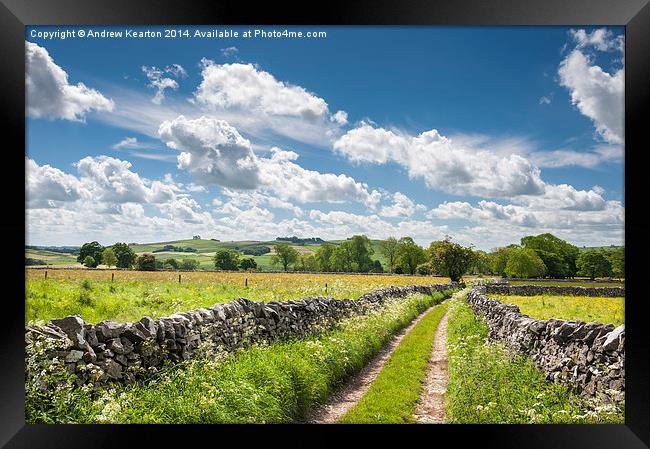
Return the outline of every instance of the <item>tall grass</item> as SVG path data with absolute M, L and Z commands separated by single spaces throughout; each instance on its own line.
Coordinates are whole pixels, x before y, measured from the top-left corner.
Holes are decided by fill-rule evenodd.
M 617 326 L 624 323 L 625 297 L 611 297 L 566 296 L 548 295 L 520 296 L 510 295 L 489 295 L 506 304 L 514 304 L 518 305 L 522 313 L 537 319 L 559 318 L 573 321 L 578 320 L 587 322 L 594 321 L 607 324 L 611 323 Z
M 447 311 L 447 302 L 432 309 L 411 331 L 401 342 L 367 392 L 355 406 L 342 417 L 341 423 L 385 423 L 392 424 L 415 423 L 414 415 L 428 368 L 436 330 L 441 319 Z
M 460 297 L 450 300 L 448 335 L 449 367 L 449 379 L 446 402 L 448 423 L 623 423 L 623 411 L 611 406 L 589 404 L 562 385 L 550 383 L 529 358 L 511 354 L 498 342 L 485 342 L 488 329 L 482 318 L 477 318 L 464 300 Z
M 208 273 L 194 272 L 182 273 L 182 282 L 178 282 L 179 273 L 159 272 L 115 271 L 115 281 L 111 283 L 111 273 L 104 270 L 50 270 L 45 280 L 43 270 L 26 270 L 26 323 L 58 318 L 68 315 L 78 315 L 88 322 L 95 323 L 107 319 L 124 322 L 137 320 L 146 315 L 154 317 L 166 316 L 176 312 L 192 310 L 242 297 L 257 301 L 281 301 L 309 296 L 331 296 L 338 299 L 353 298 L 377 289 L 392 286 L 449 282 L 448 278 L 409 276 L 385 276 L 329 274 L 237 273 Z
M 28 388 L 27 422 L 140 423 L 288 423 L 301 421 L 316 404 L 321 403 L 352 374 L 365 365 L 383 346 L 395 334 L 426 308 L 441 301 L 448 294 L 436 293 L 432 295 L 415 295 L 392 301 L 380 309 L 368 314 L 344 320 L 334 329 L 318 336 L 274 342 L 268 345 L 251 347 L 234 354 L 215 353 L 208 349 L 202 356 L 169 369 L 147 382 L 104 392 L 99 396 L 86 389 L 66 387 L 48 397 L 41 396 L 37 388 Z

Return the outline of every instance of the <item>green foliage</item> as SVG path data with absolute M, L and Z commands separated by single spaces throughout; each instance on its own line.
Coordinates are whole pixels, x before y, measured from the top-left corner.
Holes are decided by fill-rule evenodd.
M 394 268 L 399 244 L 398 240 L 394 237 L 390 237 L 385 240 L 381 242 L 379 248 L 380 252 L 387 260 L 387 262 L 389 273 L 392 273 Z
M 324 244 L 319 246 L 316 252 L 315 256 L 317 263 L 319 271 L 327 272 L 334 271 L 332 265 L 332 257 L 334 250 L 335 246 L 331 244 Z
M 240 268 L 243 270 L 253 270 L 257 269 L 257 264 L 253 258 L 243 258 L 240 263 Z
M 545 266 L 542 260 L 533 249 L 514 249 L 509 252 L 505 269 L 505 273 L 508 277 L 515 278 L 521 278 L 538 277 L 544 275 L 545 271 Z
M 214 265 L 217 269 L 233 271 L 238 270 L 239 266 L 240 253 L 236 251 L 232 250 L 220 250 L 215 253 L 214 260 Z
M 117 259 L 117 264 L 115 265 L 119 268 L 131 268 L 135 264 L 136 260 L 136 255 L 134 251 L 125 243 L 116 243 L 111 247 Z
M 447 276 L 454 282 L 459 282 L 464 274 L 471 268 L 475 261 L 474 255 L 472 249 L 452 242 L 450 238 L 446 238 L 445 240 L 432 242 L 427 252 L 428 258 L 434 272 Z
M 593 280 L 597 277 L 608 277 L 612 275 L 612 269 L 611 264 L 604 251 L 602 250 L 588 250 L 580 253 L 578 257 L 576 265 L 577 265 L 579 275 L 586 276 Z
M 503 277 L 506 277 L 506 273 L 505 271 L 509 256 L 512 251 L 520 247 L 517 245 L 508 245 L 510 246 L 499 248 L 490 254 L 491 269 L 492 273 L 497 274 Z
M 418 274 L 423 275 L 429 275 L 433 274 L 433 269 L 430 263 L 428 261 L 417 266 L 416 271 Z
M 177 269 L 179 268 L 179 264 L 177 260 L 173 258 L 168 258 L 163 261 L 163 267 L 166 269 Z
M 473 424 L 482 423 L 490 424 L 503 423 L 515 424 L 544 423 L 623 423 L 623 411 L 613 406 L 590 407 L 578 396 L 571 393 L 567 387 L 549 382 L 544 375 L 529 358 L 519 355 L 510 355 L 499 342 L 484 343 L 489 329 L 483 320 L 476 317 L 461 296 L 451 300 L 449 312 L 448 340 L 449 362 L 449 377 L 446 402 L 447 419 L 449 423 Z
M 259 256 L 271 252 L 271 248 L 269 246 L 261 245 L 253 245 L 244 248 L 240 251 L 244 254 L 247 255 Z
M 268 345 L 257 345 L 228 355 L 211 348 L 206 348 L 203 356 L 163 371 L 150 381 L 124 387 L 117 387 L 116 391 L 103 391 L 93 397 L 90 392 L 79 389 L 69 388 L 54 391 L 55 398 L 35 398 L 28 408 L 39 412 L 28 413 L 28 423 L 50 422 L 139 423 L 284 423 L 301 422 L 316 404 L 324 402 L 328 397 L 346 378 L 360 369 L 401 329 L 420 313 L 443 298 L 442 292 L 431 296 L 415 295 L 387 303 L 384 307 L 364 315 L 345 319 L 334 329 L 315 336 L 274 342 Z M 61 404 L 67 407 L 60 416 L 53 404 Z
M 371 267 L 370 272 L 375 273 L 383 273 L 384 271 L 383 267 L 380 261 L 378 260 L 374 260 Z
M 77 261 L 89 267 L 94 268 L 100 263 L 101 259 L 102 252 L 104 249 L 104 247 L 96 241 L 83 244 L 81 248 L 78 256 Z M 92 265 L 86 265 L 86 261 L 89 256 L 92 260 Z
M 186 270 L 195 270 L 199 268 L 199 261 L 193 258 L 187 258 L 182 260 L 179 264 L 179 269 Z
M 272 257 L 272 263 L 275 265 L 282 265 L 284 272 L 288 270 L 289 265 L 294 265 L 298 260 L 299 254 L 297 250 L 288 244 L 284 243 L 280 243 L 273 246 L 273 248 L 275 253 Z
M 300 262 L 296 265 L 296 269 L 299 271 L 313 272 L 318 271 L 318 263 L 316 257 L 312 254 L 309 254 L 300 256 Z
M 621 247 L 607 252 L 607 257 L 610 262 L 612 270 L 612 276 L 620 278 L 625 278 L 625 247 Z
M 480 250 L 476 250 L 472 252 L 474 256 L 473 263 L 471 268 L 471 272 L 475 274 L 485 274 L 492 273 L 490 256 L 484 251 Z
M 146 253 L 137 257 L 136 262 L 136 269 L 140 271 L 156 271 L 156 257 L 152 254 Z
M 546 274 L 551 277 L 556 278 L 562 278 L 575 276 L 577 269 L 576 263 L 579 252 L 579 248 L 549 233 L 546 233 L 535 236 L 526 236 L 521 239 L 522 248 L 533 249 L 542 260 L 546 268 Z
M 369 389 L 357 404 L 344 415 L 340 423 L 355 423 L 372 424 L 377 423 L 394 424 L 413 423 L 417 404 L 421 394 L 422 385 L 427 373 L 436 330 L 440 321 L 447 309 L 447 303 L 438 306 L 429 312 L 404 338 L 400 344 L 395 350 Z
M 398 240 L 398 246 L 395 258 L 396 272 L 398 268 L 401 273 L 415 274 L 418 265 L 424 262 L 426 259 L 425 251 L 418 245 L 414 241 L 411 237 L 403 237 Z
M 89 255 L 85 257 L 82 264 L 88 268 L 94 268 L 98 265 L 95 260 L 92 256 Z
M 106 248 L 102 251 L 101 256 L 101 263 L 109 267 L 116 266 L 117 262 L 117 259 L 114 251 L 110 248 Z

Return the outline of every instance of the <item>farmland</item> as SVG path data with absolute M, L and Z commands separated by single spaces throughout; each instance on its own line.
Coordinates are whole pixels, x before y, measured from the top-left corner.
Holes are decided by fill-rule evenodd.
M 606 297 L 536 295 L 534 296 L 494 295 L 501 303 L 518 305 L 522 313 L 537 319 L 559 318 L 573 321 L 578 320 L 589 322 L 593 321 L 617 326 L 624 323 L 625 298 L 621 297 L 610 298 Z
M 146 243 L 134 243 L 128 244 L 137 255 L 148 253 L 153 253 L 157 259 L 163 262 L 171 258 L 181 261 L 187 259 L 199 261 L 199 270 L 214 270 L 214 256 L 217 251 L 224 250 L 232 250 L 240 252 L 243 257 L 250 257 L 254 259 L 260 271 L 273 271 L 282 268 L 272 264 L 273 246 L 279 243 L 287 243 L 302 255 L 314 254 L 320 245 L 311 243 L 299 244 L 274 240 L 268 241 L 255 241 L 251 240 L 233 241 L 221 241 L 202 239 L 184 239 L 180 240 Z M 25 251 L 25 258 L 41 260 L 47 264 L 57 267 L 69 267 L 73 268 L 82 267 L 82 264 L 77 261 L 75 255 L 56 251 L 30 248 Z M 386 261 L 379 251 L 379 240 L 370 240 L 373 251 L 372 260 L 378 260 L 385 267 Z M 270 247 L 271 251 L 265 254 L 255 256 L 246 254 L 246 251 L 262 246 Z M 190 248 L 196 251 L 163 251 L 165 246 L 172 246 L 178 248 Z M 343 240 L 327 241 L 326 244 L 339 245 Z
M 40 269 L 26 269 L 26 322 L 39 321 L 76 314 L 89 322 L 95 323 L 105 319 L 120 321 L 133 321 L 147 315 L 154 317 L 169 315 L 176 312 L 192 310 L 241 297 L 264 302 L 297 299 L 309 296 L 331 296 L 338 299 L 355 298 L 365 293 L 384 287 L 449 282 L 448 278 L 428 276 L 271 273 L 217 272 L 157 272 L 90 270 L 48 270 L 48 276 L 45 280 L 45 271 Z M 115 276 L 111 282 L 112 272 Z

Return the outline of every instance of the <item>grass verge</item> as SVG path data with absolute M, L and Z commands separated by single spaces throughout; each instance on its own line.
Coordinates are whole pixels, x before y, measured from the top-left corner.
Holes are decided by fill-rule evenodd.
M 372 384 L 370 388 L 357 404 L 342 417 L 340 423 L 413 423 L 415 410 L 421 393 L 422 385 L 427 373 L 428 364 L 433 346 L 435 333 L 441 319 L 447 311 L 447 302 L 432 309 L 404 338 L 395 350 L 380 373 Z
M 368 314 L 344 320 L 333 330 L 309 338 L 280 341 L 264 346 L 258 345 L 233 354 L 216 354 L 208 350 L 205 356 L 184 363 L 159 374 L 150 381 L 97 394 L 86 388 L 73 388 L 71 382 L 52 392 L 42 394 L 36 385 L 27 385 L 26 419 L 28 423 L 280 423 L 300 422 L 317 403 L 321 403 L 352 374 L 362 368 L 384 345 L 397 332 L 430 306 L 441 301 L 449 293 L 436 293 L 432 295 L 415 295 L 390 302 L 384 307 Z
M 562 385 L 551 383 L 529 358 L 508 353 L 500 342 L 485 342 L 488 330 L 484 320 L 476 317 L 462 296 L 456 296 L 450 301 L 448 330 L 449 380 L 447 388 L 446 412 L 448 423 L 507 423 L 512 424 L 535 423 L 624 423 L 623 411 L 611 406 L 602 406 L 586 402 Z

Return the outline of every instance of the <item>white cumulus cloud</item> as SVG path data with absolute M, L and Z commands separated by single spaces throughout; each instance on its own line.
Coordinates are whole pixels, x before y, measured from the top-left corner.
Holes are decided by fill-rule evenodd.
M 87 113 L 91 111 L 112 111 L 114 107 L 114 102 L 96 90 L 88 87 L 84 83 L 70 84 L 68 80 L 68 75 L 61 67 L 56 64 L 46 49 L 36 44 L 26 41 L 26 72 L 27 114 L 32 117 L 37 118 L 63 119 L 73 121 L 84 121 Z

